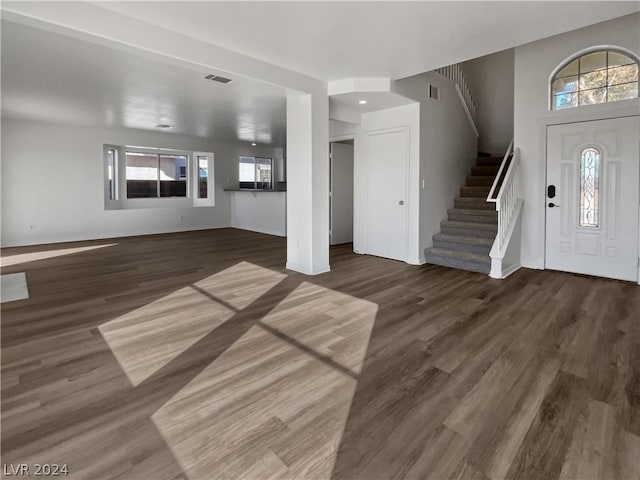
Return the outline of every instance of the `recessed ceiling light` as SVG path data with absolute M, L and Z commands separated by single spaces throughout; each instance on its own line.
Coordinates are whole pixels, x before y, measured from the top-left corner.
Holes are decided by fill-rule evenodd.
M 174 128 L 174 125 L 168 124 L 157 124 L 156 127 L 158 128 L 167 129 Z
M 254 142 L 250 145 L 254 146 L 258 145 Z
M 367 100 L 361 99 L 363 100 L 359 100 L 358 102 L 360 105 L 364 105 L 367 104 Z

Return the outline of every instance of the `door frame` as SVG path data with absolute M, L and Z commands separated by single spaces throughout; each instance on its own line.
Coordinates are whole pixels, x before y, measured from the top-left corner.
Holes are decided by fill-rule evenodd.
M 410 232 L 409 223 L 410 216 L 409 215 L 411 203 L 410 200 L 410 171 L 411 149 L 411 130 L 409 126 L 398 126 L 400 127 L 385 128 L 383 129 L 369 130 L 364 133 L 364 144 L 365 158 L 369 159 L 369 137 L 377 135 L 402 132 L 405 133 L 406 148 L 405 161 L 404 187 L 405 207 L 405 246 L 405 257 L 402 261 L 408 264 L 409 258 L 409 236 Z M 363 221 L 364 233 L 363 237 L 364 241 L 365 253 L 370 255 L 369 246 L 368 213 L 369 212 L 365 211 Z M 368 201 L 369 193 L 368 189 L 369 179 L 369 169 L 367 169 L 367 175 L 364 184 L 364 195 Z M 355 210 L 354 213 L 354 225 L 356 224 L 355 217 Z M 354 189 L 354 197 L 358 194 Z M 354 184 L 356 182 L 354 177 Z
M 618 106 L 613 103 L 581 107 L 576 107 L 579 109 L 583 108 L 587 111 L 577 112 L 572 112 L 573 109 L 562 110 L 555 112 L 563 114 L 543 118 L 541 122 L 542 132 L 542 144 L 544 155 L 544 163 L 542 187 L 543 193 L 543 219 L 544 244 L 543 248 L 544 254 L 543 269 L 547 270 L 547 251 L 546 247 L 547 225 L 547 206 L 546 187 L 548 183 L 548 127 L 571 124 L 631 117 L 640 117 L 638 113 L 638 100 L 634 100 L 619 102 L 625 105 Z M 638 224 L 638 251 L 640 256 L 640 215 L 639 213 Z M 640 285 L 640 258 L 637 268 L 637 284 Z
M 356 198 L 356 157 L 357 157 L 356 153 L 357 135 L 354 133 L 348 134 L 331 137 L 329 137 L 329 203 L 329 243 L 331 247 L 331 234 L 332 230 L 331 213 L 333 198 L 333 187 L 331 183 L 331 164 L 332 160 L 331 143 L 349 140 L 353 140 L 353 166 L 354 172 L 353 197 L 353 216 L 354 220 L 352 228 L 352 232 L 353 238 L 355 238 Z M 355 251 L 355 246 L 351 249 Z

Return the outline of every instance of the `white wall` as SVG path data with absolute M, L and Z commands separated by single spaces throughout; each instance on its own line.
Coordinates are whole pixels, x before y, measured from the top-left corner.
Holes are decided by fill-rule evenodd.
M 350 123 L 332 119 L 329 123 L 329 139 L 335 139 L 347 136 L 355 136 L 360 130 L 360 124 Z
M 231 227 L 285 237 L 286 235 L 286 192 L 258 192 L 242 191 L 240 192 L 230 192 L 231 204 Z
M 229 193 L 222 190 L 223 186 L 237 186 L 238 156 L 248 151 L 245 146 L 212 143 L 206 139 L 161 132 L 119 129 L 94 129 L 2 118 L 2 230 L 1 241 L 3 247 L 35 244 L 225 227 L 231 226 Z M 147 146 L 210 152 L 215 153 L 215 207 L 185 207 L 109 210 L 104 209 L 103 144 Z M 259 148 L 251 151 L 256 154 L 270 156 L 274 154 L 273 149 Z
M 419 245 L 420 261 L 424 263 L 424 248 L 432 246 L 432 236 L 440 231 L 440 221 L 447 219 L 447 209 L 453 208 L 454 197 L 459 196 L 459 189 L 463 184 L 476 157 L 477 147 L 477 139 L 453 83 L 435 72 L 431 72 L 396 81 L 398 92 L 420 101 L 419 180 L 416 184 L 419 188 Z M 436 86 L 439 90 L 439 100 L 429 99 L 429 84 Z
M 521 190 L 524 200 L 522 234 L 522 265 L 531 268 L 544 268 L 545 197 L 546 141 L 546 125 L 551 124 L 610 117 L 622 114 L 636 114 L 640 112 L 639 102 L 635 100 L 549 112 L 548 81 L 552 71 L 572 54 L 588 47 L 603 45 L 620 46 L 640 54 L 640 14 L 633 14 L 521 46 L 515 49 L 514 120 L 514 144 L 521 150 Z
M 504 154 L 513 136 L 514 68 L 514 48 L 468 61 L 461 64 L 464 74 L 477 106 L 476 122 L 479 133 L 478 146 L 480 151 L 496 154 Z

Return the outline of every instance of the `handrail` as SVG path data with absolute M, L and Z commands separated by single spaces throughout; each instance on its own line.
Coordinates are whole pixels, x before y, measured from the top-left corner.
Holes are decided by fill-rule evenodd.
M 520 156 L 520 151 L 518 147 L 513 151 L 513 156 L 510 163 L 499 191 L 495 199 L 496 209 L 498 213 L 498 231 L 496 239 L 499 252 L 503 249 L 506 238 L 512 223 L 516 220 L 515 215 L 519 198 L 519 187 L 518 183 Z
M 513 138 L 509 145 L 504 157 L 502 161 L 498 172 L 495 178 L 488 195 L 486 201 L 495 203 L 496 199 L 494 196 L 495 191 L 499 183 L 503 173 L 504 169 L 508 162 L 509 156 L 513 154 Z
M 448 66 L 442 67 L 435 70 L 438 73 L 453 81 L 458 87 L 463 100 L 474 124 L 476 121 L 476 105 L 463 73 L 462 68 L 460 64 L 454 64 Z

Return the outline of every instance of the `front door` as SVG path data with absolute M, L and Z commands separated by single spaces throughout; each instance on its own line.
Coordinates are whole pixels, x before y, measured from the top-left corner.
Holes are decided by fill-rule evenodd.
M 639 163 L 640 117 L 631 117 L 549 126 L 547 132 L 546 246 L 546 268 L 551 269 L 632 281 L 638 281 L 638 234 L 639 182 L 640 168 Z

